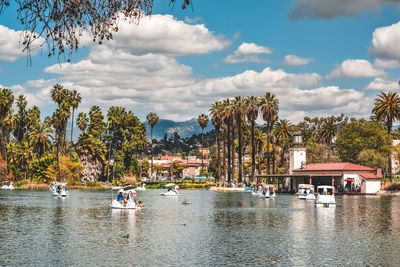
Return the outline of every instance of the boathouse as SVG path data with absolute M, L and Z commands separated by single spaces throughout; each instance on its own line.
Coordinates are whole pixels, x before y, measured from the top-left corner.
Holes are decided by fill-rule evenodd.
M 368 167 L 347 162 L 332 162 L 328 163 L 320 163 L 308 164 L 300 168 L 292 170 L 293 174 L 304 176 L 304 181 L 296 180 L 300 183 L 304 183 L 313 184 L 314 186 L 323 185 L 333 185 L 338 191 L 347 192 L 356 192 L 368 194 L 375 194 L 380 190 L 382 174 L 381 169 L 376 169 Z

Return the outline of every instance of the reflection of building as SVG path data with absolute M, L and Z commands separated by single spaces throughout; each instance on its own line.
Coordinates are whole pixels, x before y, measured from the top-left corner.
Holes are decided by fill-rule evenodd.
M 339 162 L 337 163 L 321 163 L 309 164 L 302 168 L 293 170 L 293 174 L 304 175 L 305 177 L 303 182 L 312 184 L 316 186 L 319 185 L 331 185 L 336 187 L 337 189 L 347 191 L 355 191 L 360 185 L 361 189 L 361 193 L 375 193 L 379 191 L 381 182 L 380 179 L 382 176 L 381 169 L 375 169 L 368 167 L 346 162 Z
M 158 169 L 158 176 L 165 177 L 169 177 L 171 174 L 170 170 L 173 163 L 177 163 L 181 165 L 183 169 L 181 178 L 189 177 L 194 178 L 200 174 L 202 165 L 202 160 L 198 158 L 192 156 L 183 158 L 176 156 L 160 156 L 160 159 L 154 159 L 153 162 L 154 169 Z M 207 159 L 203 159 L 204 171 L 208 171 L 209 162 Z

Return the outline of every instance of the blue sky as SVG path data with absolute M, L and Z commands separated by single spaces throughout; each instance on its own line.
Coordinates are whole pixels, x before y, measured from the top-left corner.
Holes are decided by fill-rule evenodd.
M 375 95 L 381 91 L 398 90 L 400 51 L 397 44 L 400 40 L 399 5 L 395 1 L 377 0 L 331 1 L 307 0 L 256 0 L 252 1 L 204 0 L 194 2 L 194 9 L 181 10 L 178 5 L 172 10 L 167 1 L 155 0 L 154 16 L 143 19 L 139 25 L 125 24 L 116 41 L 99 46 L 87 42 L 74 56 L 71 64 L 58 64 L 57 58 L 48 58 L 45 51 L 34 54 L 32 67 L 27 67 L 26 55 L 17 55 L 20 26 L 16 20 L 14 8 L 8 8 L 0 19 L 0 59 L 0 85 L 11 88 L 18 94 L 25 93 L 31 104 L 39 105 L 46 114 L 51 114 L 54 107 L 50 101 L 49 90 L 57 81 L 80 91 L 84 99 L 80 108 L 84 112 L 92 105 L 99 105 L 105 110 L 112 105 L 122 105 L 138 114 L 143 119 L 148 112 L 156 112 L 163 118 L 185 120 L 207 112 L 211 103 L 220 99 L 240 95 L 263 95 L 267 90 L 276 93 L 281 103 L 280 116 L 296 122 L 306 116 L 322 116 L 341 113 L 356 117 L 368 117 Z

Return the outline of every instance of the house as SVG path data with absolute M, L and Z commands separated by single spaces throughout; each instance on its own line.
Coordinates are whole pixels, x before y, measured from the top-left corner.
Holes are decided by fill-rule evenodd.
M 358 190 L 359 192 L 369 194 L 375 194 L 380 190 L 382 174 L 381 169 L 376 169 L 368 167 L 347 162 L 331 162 L 329 163 L 319 163 L 309 164 L 301 168 L 294 169 L 292 174 L 303 176 L 304 181 L 296 180 L 300 183 L 304 183 L 313 184 L 314 186 L 323 185 L 333 185 L 337 190 L 342 191 L 349 192 Z

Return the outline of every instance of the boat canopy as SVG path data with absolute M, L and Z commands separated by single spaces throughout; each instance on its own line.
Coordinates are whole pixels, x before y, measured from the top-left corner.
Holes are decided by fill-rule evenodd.
M 311 184 L 299 184 L 298 188 L 301 189 L 309 189 L 315 187 Z
M 318 189 L 324 189 L 322 188 L 330 189 L 334 189 L 334 187 L 332 186 L 324 185 L 320 185 L 322 186 L 317 186 Z

